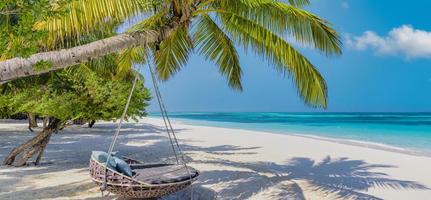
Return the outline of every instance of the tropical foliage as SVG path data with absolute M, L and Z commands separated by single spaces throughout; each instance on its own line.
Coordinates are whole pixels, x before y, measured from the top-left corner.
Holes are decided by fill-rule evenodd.
M 42 116 L 54 117 L 63 121 L 81 118 L 92 120 L 102 119 L 107 120 L 118 118 L 121 114 L 123 105 L 131 85 L 133 77 L 137 75 L 137 72 L 133 72 L 130 67 L 122 71 L 122 75 L 118 77 L 117 55 L 111 54 L 98 59 L 57 72 L 20 79 L 0 85 L 0 109 L 10 114 L 14 114 L 22 112 L 30 112 Z M 0 7 L 2 11 L 0 27 L 5 31 L 1 32 L 5 46 L 0 56 L 7 58 L 13 56 L 27 56 L 42 49 L 46 48 L 47 41 L 54 36 L 50 35 L 54 30 L 36 28 L 46 21 L 63 19 L 76 12 L 81 13 L 83 7 L 72 9 L 70 7 L 80 2 L 67 0 L 56 1 L 55 4 L 48 0 L 28 1 L 23 0 L 15 1 L 7 1 L 0 3 Z M 104 23 L 103 28 L 92 32 L 88 30 L 84 33 L 80 34 L 79 38 L 73 38 L 63 37 L 61 41 L 74 46 L 114 35 L 113 28 L 120 22 L 114 17 L 112 21 Z M 149 96 L 147 91 L 140 80 L 129 111 L 129 116 L 142 116 Z M 37 68 L 49 68 L 49 63 L 40 62 Z M 60 48 L 63 43 L 59 42 L 55 45 Z M 113 1 L 114 6 L 124 7 Z M 58 22 L 51 22 L 47 24 L 53 25 Z M 124 18 L 128 14 L 118 15 Z M 99 18 L 108 17 L 100 15 Z M 98 9 L 108 9 L 104 7 Z M 85 10 L 89 16 L 89 11 Z M 72 11 L 71 13 L 65 11 Z
M 142 19 L 130 28 L 128 32 L 117 36 L 106 37 L 102 45 L 98 43 L 87 43 L 86 47 L 91 54 L 91 58 L 111 54 L 113 50 L 121 52 L 120 58 L 134 58 L 128 61 L 119 62 L 121 69 L 127 70 L 135 62 L 145 63 L 153 59 L 156 65 L 156 70 L 160 79 L 167 80 L 180 70 L 186 64 L 190 54 L 194 52 L 214 62 L 219 68 L 221 74 L 226 77 L 228 84 L 235 89 L 242 89 L 241 79 L 242 73 L 237 50 L 238 45 L 260 56 L 278 71 L 291 77 L 305 103 L 312 106 L 326 106 L 327 88 L 324 80 L 314 65 L 295 48 L 286 38 L 292 38 L 299 44 L 315 48 L 327 55 L 336 55 L 341 53 L 339 36 L 327 21 L 301 8 L 309 4 L 308 0 L 117 0 L 75 0 L 66 4 L 66 8 L 70 10 L 70 14 L 47 18 L 37 24 L 36 29 L 49 32 L 46 47 L 54 50 L 48 57 L 45 53 L 42 61 L 53 62 L 53 70 L 66 67 L 63 63 L 76 62 L 87 62 L 85 60 L 63 55 L 67 52 L 76 55 L 76 48 L 71 51 L 56 51 L 53 47 L 69 47 L 64 41 L 79 38 L 93 31 L 97 31 L 106 24 L 115 24 L 134 18 Z M 31 57 L 29 64 L 22 64 L 19 59 L 6 62 L 0 62 L 0 69 L 5 65 L 19 67 L 26 72 L 18 75 L 8 75 L 3 77 L 20 77 L 38 73 L 27 68 L 41 61 L 42 57 Z M 58 57 L 64 59 L 58 62 Z
M 32 139 L 13 149 L 5 159 L 3 164 L 19 166 L 26 164 L 28 159 L 38 154 L 35 163 L 39 162 L 44 150 L 50 139 L 52 133 L 56 132 L 69 121 L 76 120 L 91 122 L 98 120 L 116 120 L 121 116 L 134 79 L 138 77 L 137 82 L 126 117 L 135 119 L 146 115 L 145 109 L 150 98 L 149 91 L 143 86 L 143 79 L 138 72 L 131 68 L 125 69 L 118 73 L 118 54 L 110 54 L 88 62 L 76 65 L 69 68 L 44 74 L 17 79 L 0 85 L 0 105 L 1 117 L 13 116 L 22 113 L 28 113 L 49 119 L 48 125 Z M 40 19 L 51 19 L 54 14 L 57 18 L 65 15 L 61 7 L 55 9 L 49 1 L 40 0 L 38 1 L 9 1 L 2 4 L 3 8 L 14 8 L 15 11 L 2 16 L 7 21 L 1 21 L 0 26 L 5 30 L 1 36 L 6 47 L 1 54 L 2 58 L 7 58 L 13 56 L 27 56 L 34 52 L 53 47 L 46 45 L 51 37 L 48 31 L 35 28 L 40 25 Z M 72 46 L 94 41 L 114 34 L 115 22 L 106 22 L 103 29 L 83 34 L 78 38 L 63 38 L 61 42 L 51 43 L 58 48 L 65 44 Z M 42 70 L 50 67 L 50 62 L 39 62 L 34 70 Z M 54 10 L 51 12 L 36 12 L 41 8 Z M 36 16 L 36 20 L 27 17 L 27 13 Z
M 34 29 L 35 24 L 48 18 L 64 16 L 66 10 L 62 8 L 67 4 L 68 0 L 61 0 L 57 1 L 58 9 L 54 9 L 49 0 L 27 1 L 29 0 L 2 0 L 0 3 L 0 60 L 16 57 L 26 57 L 39 51 L 42 42 L 47 40 L 49 31 L 45 29 Z
M 58 72 L 51 73 L 43 77 L 39 77 L 39 83 L 25 86 L 12 82 L 2 88 L 4 92 L 0 96 L 0 109 L 7 111 L 12 115 L 18 113 L 33 113 L 43 117 L 53 117 L 64 122 L 78 119 L 86 121 L 99 120 L 114 120 L 120 117 L 132 86 L 132 74 L 126 79 L 115 80 L 109 77 L 104 77 L 86 66 L 82 65 Z M 146 116 L 145 109 L 150 97 L 148 89 L 144 88 L 142 81 L 139 81 L 133 94 L 132 99 L 127 115 L 133 118 Z

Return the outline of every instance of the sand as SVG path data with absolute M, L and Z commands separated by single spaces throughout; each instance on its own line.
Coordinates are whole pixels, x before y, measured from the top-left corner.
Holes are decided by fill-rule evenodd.
M 404 199 L 429 199 L 431 195 L 431 156 L 417 155 L 394 148 L 373 148 L 378 145 L 357 144 L 350 141 L 332 140 L 294 135 L 285 135 L 244 130 L 188 125 L 178 122 L 173 123 L 190 165 L 201 171 L 201 176 L 193 186 L 193 199 Z M 94 128 L 69 127 L 53 136 L 41 165 L 18 168 L 0 166 L 0 199 L 100 199 L 101 194 L 98 188 L 90 181 L 87 169 L 89 156 L 92 150 L 107 150 L 115 127 L 113 123 L 104 122 L 96 124 Z M 144 118 L 138 123 L 126 123 L 115 149 L 121 154 L 137 158 L 149 163 L 160 162 L 172 162 L 174 157 L 166 134 L 163 130 L 162 120 L 154 118 Z M 35 135 L 27 130 L 25 122 L 21 121 L 0 122 L 0 159 L 2 160 L 12 148 Z M 162 199 L 190 199 L 190 189 Z M 104 199 L 121 199 L 113 193 Z

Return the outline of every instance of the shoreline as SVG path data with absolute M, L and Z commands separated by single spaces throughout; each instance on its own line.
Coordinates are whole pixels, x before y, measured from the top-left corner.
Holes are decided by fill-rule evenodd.
M 373 149 L 396 153 L 400 153 L 402 154 L 414 156 L 431 158 L 431 152 L 417 150 L 406 148 L 398 147 L 386 144 L 374 142 L 355 140 L 326 137 L 318 136 L 310 134 L 311 135 L 303 134 L 291 134 L 294 136 L 303 137 L 305 138 L 319 140 L 332 142 L 340 144 L 348 145 Z
M 373 149 L 409 155 L 423 157 L 427 157 L 431 158 L 431 151 L 425 150 L 421 150 L 391 145 L 377 142 L 356 140 L 343 138 L 330 137 L 315 135 L 312 133 L 308 134 L 285 131 L 258 130 L 241 128 L 233 127 L 215 126 L 204 124 L 194 124 L 193 121 L 200 122 L 199 120 L 190 120 L 186 119 L 184 122 L 181 118 L 170 118 L 180 124 L 195 126 L 222 128 L 238 130 L 249 131 L 254 132 L 260 134 L 272 134 L 292 136 L 300 137 L 309 139 L 325 141 L 340 144 L 348 145 Z M 152 116 L 148 118 L 159 120 L 162 118 Z M 214 122 L 212 121 L 207 121 L 203 120 L 202 122 Z M 234 123 L 233 121 L 228 123 Z

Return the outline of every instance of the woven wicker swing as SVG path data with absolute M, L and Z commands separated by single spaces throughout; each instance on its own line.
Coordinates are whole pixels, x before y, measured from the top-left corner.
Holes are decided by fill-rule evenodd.
M 176 160 L 176 164 L 144 164 L 144 162 L 127 157 L 121 158 L 129 165 L 133 172 L 133 176 L 128 176 L 108 167 L 106 163 L 99 162 L 93 155 L 90 159 L 89 169 L 91 177 L 94 182 L 99 185 L 103 195 L 103 191 L 107 191 L 128 198 L 158 198 L 181 190 L 192 184 L 199 177 L 199 172 L 187 165 L 168 116 L 158 88 L 152 68 L 149 67 L 154 87 L 161 113 L 172 148 Z M 107 161 L 111 160 L 111 156 L 125 116 L 137 81 L 140 76 L 136 75 L 123 113 L 120 120 L 111 144 L 109 148 Z

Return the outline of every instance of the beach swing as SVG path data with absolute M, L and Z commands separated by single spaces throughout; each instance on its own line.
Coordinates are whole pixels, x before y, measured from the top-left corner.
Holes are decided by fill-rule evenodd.
M 126 105 L 119 122 L 111 144 L 107 153 L 103 152 L 93 152 L 90 160 L 89 169 L 92 180 L 99 185 L 102 192 L 107 191 L 128 198 L 158 198 L 181 190 L 192 184 L 199 177 L 199 172 L 187 165 L 168 116 L 158 88 L 155 76 L 151 67 L 149 65 L 152 80 L 163 120 L 176 161 L 174 164 L 149 164 L 127 157 L 118 158 L 112 153 L 128 108 L 130 103 L 131 97 L 135 88 L 139 75 L 136 75 Z

